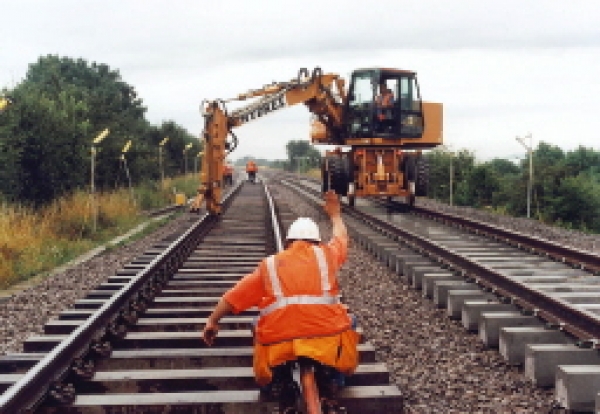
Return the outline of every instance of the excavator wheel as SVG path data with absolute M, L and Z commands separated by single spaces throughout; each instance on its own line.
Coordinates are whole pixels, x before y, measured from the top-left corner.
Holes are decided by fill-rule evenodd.
M 322 191 L 326 192 L 331 189 L 338 194 L 344 196 L 348 195 L 349 173 L 348 163 L 345 158 L 333 156 L 329 156 L 323 159 L 321 167 L 322 177 Z
M 415 192 L 418 192 L 417 185 L 418 175 L 419 177 L 418 165 L 421 159 L 422 158 L 411 154 L 407 154 L 402 162 L 401 167 L 404 173 L 404 182 L 405 188 L 409 188 L 411 184 L 409 183 L 415 183 Z M 415 203 L 415 194 L 410 194 L 406 196 L 406 206 L 408 210 L 412 209 Z M 425 183 L 425 187 L 427 186 Z
M 407 154 L 401 164 L 401 168 L 404 173 L 406 185 L 407 185 L 408 181 L 415 181 L 416 171 L 415 165 L 416 163 L 416 157 L 412 155 Z
M 427 191 L 429 179 L 429 164 L 427 159 L 423 157 L 417 157 L 415 165 L 416 174 L 415 181 L 415 192 L 416 196 L 422 197 L 427 195 Z
M 355 195 L 352 195 L 348 194 L 347 197 L 348 204 L 350 207 L 354 207 L 355 205 L 355 199 L 356 199 Z

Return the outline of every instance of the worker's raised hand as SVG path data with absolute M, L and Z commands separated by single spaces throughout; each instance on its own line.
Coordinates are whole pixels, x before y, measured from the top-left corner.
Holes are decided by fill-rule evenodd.
M 326 212 L 330 217 L 339 216 L 341 213 L 341 209 L 339 197 L 333 190 L 328 190 L 324 195 L 325 205 L 324 203 L 324 208 Z
M 208 346 L 212 346 L 217 335 L 219 329 L 218 324 L 214 323 L 209 319 L 206 324 L 203 331 L 202 336 L 204 341 Z

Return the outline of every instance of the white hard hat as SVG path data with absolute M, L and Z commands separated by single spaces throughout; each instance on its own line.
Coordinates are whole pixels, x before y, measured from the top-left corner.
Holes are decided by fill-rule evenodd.
M 319 229 L 316 223 L 312 219 L 305 217 L 300 217 L 293 222 L 290 226 L 288 230 L 286 240 L 302 240 L 321 241 Z

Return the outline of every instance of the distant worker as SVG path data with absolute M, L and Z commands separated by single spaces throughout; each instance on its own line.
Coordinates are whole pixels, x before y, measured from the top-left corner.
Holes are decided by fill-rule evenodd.
M 233 166 L 228 163 L 224 163 L 226 164 L 223 164 L 223 175 L 224 185 L 233 185 Z
M 384 121 L 393 119 L 392 109 L 394 104 L 394 97 L 393 93 L 384 82 L 380 86 L 380 94 L 376 97 L 375 101 L 376 111 L 376 118 L 380 123 Z
M 354 318 L 349 315 L 345 306 L 339 302 L 338 271 L 347 258 L 348 234 L 341 215 L 339 197 L 332 190 L 325 194 L 324 208 L 332 222 L 332 239 L 326 244 L 321 243 L 321 238 L 317 224 L 309 218 L 300 217 L 290 225 L 286 239 L 286 249 L 261 261 L 253 272 L 245 276 L 231 289 L 224 294 L 209 317 L 203 331 L 203 338 L 207 345 L 212 346 L 219 330 L 218 324 L 221 318 L 231 313 L 237 314 L 255 306 L 259 308 L 260 314 L 254 330 L 254 375 L 263 392 L 279 399 L 282 411 L 291 408 L 298 395 L 292 375 L 292 365 L 300 356 L 314 360 L 317 368 L 315 375 L 320 396 L 333 406 L 336 390 L 343 385 L 344 375 L 351 375 L 359 364 L 357 347 L 359 336 L 356 332 Z
M 248 180 L 253 183 L 255 182 L 256 178 L 256 174 L 258 170 L 258 166 L 256 164 L 253 160 L 249 160 L 246 165 L 246 171 L 248 176 Z

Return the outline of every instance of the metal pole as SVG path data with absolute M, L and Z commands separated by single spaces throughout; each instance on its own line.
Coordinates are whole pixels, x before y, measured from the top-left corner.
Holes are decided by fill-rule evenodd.
M 517 136 L 516 139 L 527 151 L 529 158 L 529 176 L 527 188 L 527 218 L 531 218 L 531 206 L 532 198 L 533 176 L 533 166 L 532 157 L 533 149 L 532 134 L 530 133 L 524 137 L 529 139 L 529 145 L 526 144 L 523 138 Z
M 93 194 L 95 189 L 94 186 L 94 173 L 95 167 L 94 163 L 95 155 L 95 148 L 93 145 L 91 148 L 91 193 L 92 194 Z
M 453 154 L 451 153 L 449 173 L 450 177 L 449 178 L 449 189 L 450 193 L 449 198 L 449 202 L 450 206 L 453 206 Z
M 169 141 L 169 137 L 165 137 L 159 144 L 159 162 L 160 166 L 161 182 L 161 188 L 164 188 L 164 169 L 163 152 L 163 148 L 165 144 Z
M 192 143 L 190 143 L 186 145 L 183 150 L 184 162 L 184 175 L 187 176 L 187 149 L 188 151 L 191 147 L 192 149 Z
M 96 145 L 100 144 L 105 137 L 109 134 L 109 129 L 107 128 L 100 133 L 92 142 L 91 153 L 91 197 L 92 219 L 93 223 L 92 224 L 93 232 L 97 231 L 96 230 L 97 224 L 97 211 L 95 199 L 95 155 L 97 151 Z
M 162 145 L 159 145 L 159 160 L 161 179 L 161 188 L 164 188 L 164 170 L 163 166 L 162 149 Z
M 92 145 L 91 150 L 91 202 L 92 224 L 92 230 L 95 234 L 96 230 L 96 217 L 95 196 L 95 174 L 94 176 L 95 168 L 95 157 L 96 149 L 94 145 Z
M 528 149 L 529 155 L 529 177 L 528 188 L 527 211 L 527 217 L 530 218 L 531 216 L 532 188 L 533 182 L 533 171 L 532 154 L 533 150 L 532 143 L 532 136 L 533 135 L 529 134 L 530 141 L 530 145 Z
M 131 178 L 125 156 L 126 155 L 122 155 L 122 160 L 128 181 L 129 188 L 132 201 L 134 205 L 136 204 L 135 195 L 133 190 Z

